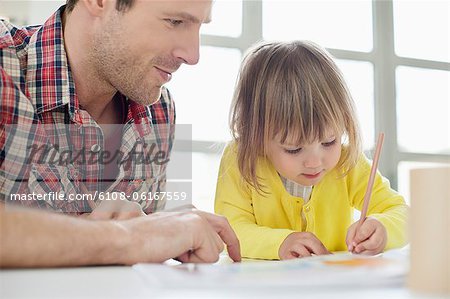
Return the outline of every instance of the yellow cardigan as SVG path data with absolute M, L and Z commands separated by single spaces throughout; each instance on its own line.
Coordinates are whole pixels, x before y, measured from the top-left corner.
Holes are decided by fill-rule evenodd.
M 266 187 L 267 195 L 258 194 L 254 188 L 245 183 L 238 169 L 236 148 L 233 144 L 226 148 L 221 161 L 216 191 L 215 204 L 215 212 L 226 217 L 235 231 L 240 241 L 242 256 L 247 258 L 270 259 L 279 259 L 278 251 L 282 243 L 290 233 L 302 230 L 302 222 L 301 211 L 303 211 L 306 219 L 306 231 L 312 233 L 319 238 L 329 251 L 341 251 L 348 250 L 345 241 L 348 228 L 353 222 L 353 208 L 362 209 L 364 195 L 367 184 L 371 165 L 363 154 L 357 164 L 344 178 L 338 178 L 335 170 L 329 172 L 324 177 L 313 189 L 310 199 L 305 205 L 302 198 L 292 196 L 286 191 L 278 174 L 269 161 L 263 158 L 258 162 L 256 173 Z M 389 181 L 377 173 L 369 206 L 368 215 L 380 221 L 386 228 L 388 237 L 386 249 L 404 246 L 407 242 L 406 237 L 406 224 L 409 207 L 405 203 L 404 198 L 390 188 Z

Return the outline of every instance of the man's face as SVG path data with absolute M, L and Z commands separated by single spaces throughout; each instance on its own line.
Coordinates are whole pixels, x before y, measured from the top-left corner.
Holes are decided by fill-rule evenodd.
M 202 24 L 210 21 L 212 0 L 158 0 L 136 0 L 132 7 L 124 12 L 115 10 L 115 4 L 108 7 L 99 29 L 94 35 L 94 49 L 92 53 L 91 62 L 97 66 L 98 75 L 127 97 L 143 105 L 148 105 L 157 101 L 160 97 L 161 87 L 171 79 L 172 73 L 176 71 L 182 63 L 193 65 L 197 63 L 199 58 L 199 31 Z

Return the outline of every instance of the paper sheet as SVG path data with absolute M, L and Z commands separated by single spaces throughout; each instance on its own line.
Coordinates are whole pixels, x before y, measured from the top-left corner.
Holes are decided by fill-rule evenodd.
M 193 264 L 168 265 L 160 264 L 137 264 L 132 267 L 150 284 L 166 287 L 217 287 L 230 286 L 235 287 L 264 286 L 350 286 L 354 287 L 377 286 L 403 286 L 409 268 L 408 255 L 394 251 L 378 256 L 372 257 L 351 254 L 347 252 L 324 256 L 320 256 L 284 261 L 246 261 L 241 263 Z

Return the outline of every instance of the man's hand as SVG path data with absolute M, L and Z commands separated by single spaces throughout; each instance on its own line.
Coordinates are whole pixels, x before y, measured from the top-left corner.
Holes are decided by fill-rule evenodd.
M 347 233 L 346 242 L 349 251 L 355 253 L 369 255 L 375 255 L 379 253 L 383 252 L 387 242 L 387 232 L 383 224 L 376 219 L 368 217 L 364 221 L 359 227 L 359 221 L 352 224 L 349 228 Z
M 226 217 L 219 215 L 209 213 L 195 209 L 193 209 L 192 212 L 200 216 L 206 220 L 220 237 L 227 246 L 228 254 L 231 259 L 236 262 L 240 262 L 241 260 L 240 248 L 240 244 L 238 239 L 235 233 L 231 227 Z
M 209 224 L 213 227 L 216 232 L 227 246 L 228 254 L 233 261 L 237 262 L 241 262 L 240 245 L 238 238 L 235 233 L 231 227 L 226 217 L 201 211 L 196 209 L 192 204 L 188 204 L 174 208 L 165 210 L 166 212 L 171 211 L 187 211 L 192 212 L 198 215 L 207 220 Z
M 105 200 L 101 201 L 99 205 L 89 214 L 84 214 L 87 219 L 96 220 L 124 220 L 132 218 L 146 215 L 139 204 L 125 199 L 121 200 Z
M 164 212 L 157 216 L 162 221 L 174 221 L 175 225 L 179 223 L 178 218 L 176 222 L 174 215 L 179 214 L 182 221 L 186 221 L 186 225 L 192 227 L 191 231 L 187 233 L 180 234 L 176 232 L 171 233 L 172 237 L 175 233 L 177 238 L 181 238 L 186 237 L 190 232 L 200 240 L 196 247 L 189 248 L 178 256 L 171 256 L 166 259 L 175 258 L 182 262 L 210 262 L 212 257 L 216 255 L 216 250 L 219 249 L 217 256 L 223 249 L 223 243 L 227 244 L 228 253 L 231 259 L 237 262 L 241 260 L 239 240 L 225 217 L 197 210 L 192 205 L 184 209 L 184 213 L 172 213 Z M 87 219 L 96 220 L 124 220 L 146 215 L 137 203 L 126 200 L 116 200 L 114 201 L 104 201 L 99 204 L 90 215 L 86 216 Z M 156 230 L 161 224 L 155 223 Z M 164 214 L 173 215 L 164 217 Z M 169 252 L 166 248 L 162 250 Z M 151 218 L 157 215 L 152 214 Z
M 0 204 L 0 222 L 2 226 L 2 233 L 0 239 L 0 267 L 44 267 L 121 264 L 130 265 L 141 262 L 163 262 L 171 258 L 176 258 L 184 262 L 216 262 L 224 246 L 222 239 L 210 223 L 204 218 L 192 212 L 184 212 L 172 213 L 165 212 L 123 220 L 105 220 L 93 221 L 85 219 L 20 207 L 12 207 L 6 212 L 3 204 Z
M 313 234 L 309 232 L 294 232 L 287 237 L 280 246 L 279 253 L 280 260 L 299 258 L 311 256 L 311 254 L 319 255 L 330 254 L 330 253 L 325 247 L 319 239 Z
M 145 216 L 117 222 L 120 234 L 113 238 L 118 242 L 124 244 L 123 250 L 119 252 L 121 263 L 128 264 L 133 264 L 139 262 L 162 262 L 171 258 L 175 258 L 182 262 L 197 263 L 209 263 L 216 262 L 224 248 L 222 239 L 231 244 L 231 248 L 238 248 L 237 237 L 234 241 L 235 236 L 231 229 L 221 220 L 215 220 L 216 216 L 202 212 L 203 216 L 192 212 L 160 212 Z M 238 250 L 234 258 L 236 260 L 241 257 Z

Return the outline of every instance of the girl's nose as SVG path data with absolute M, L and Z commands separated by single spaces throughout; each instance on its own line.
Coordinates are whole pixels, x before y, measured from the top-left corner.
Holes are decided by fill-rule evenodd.
M 321 164 L 321 160 L 320 155 L 319 155 L 316 153 L 311 153 L 305 158 L 304 163 L 304 167 L 306 168 L 310 168 L 314 169 L 319 167 Z

